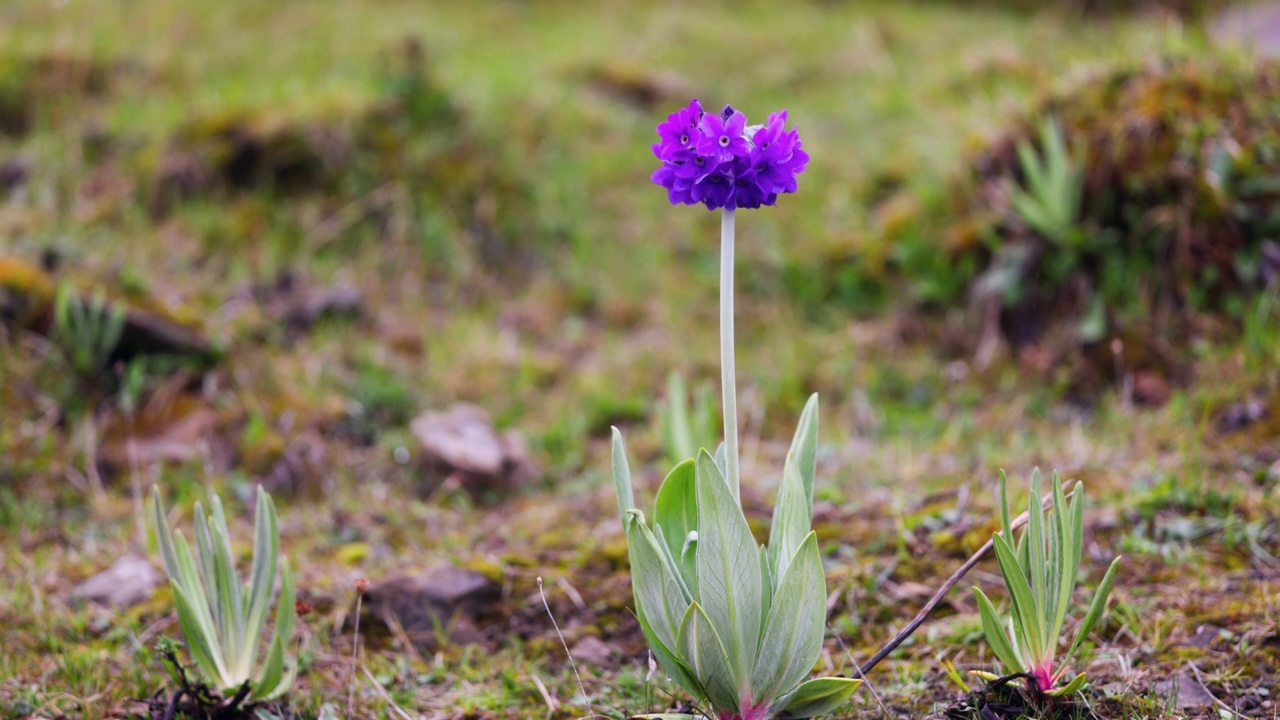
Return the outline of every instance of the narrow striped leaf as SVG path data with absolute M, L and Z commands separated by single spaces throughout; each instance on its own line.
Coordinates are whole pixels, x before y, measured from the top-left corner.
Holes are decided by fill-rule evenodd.
M 1030 576 L 1032 604 L 1030 610 L 1033 619 L 1040 631 L 1040 636 L 1046 640 L 1046 645 L 1037 645 L 1034 654 L 1037 658 L 1043 658 L 1042 652 L 1047 648 L 1051 648 L 1055 638 L 1049 637 L 1045 618 L 1047 593 L 1046 583 L 1044 521 L 1044 511 L 1041 502 L 1041 481 L 1039 469 L 1033 470 L 1032 483 L 1032 490 L 1028 505 L 1029 518 L 1027 536 L 1029 547 L 1031 572 Z M 1027 609 L 1025 605 L 1019 608 L 1022 613 Z
M 1043 657 L 1044 642 L 1042 638 L 1042 627 L 1036 620 L 1035 604 L 1029 583 L 1011 549 L 1002 537 L 995 535 L 993 539 L 997 560 L 1012 598 L 1014 614 L 1018 621 L 1022 636 L 1027 645 L 1030 656 L 1025 659 L 1029 662 L 1034 662 Z
M 974 591 L 978 605 L 983 629 L 988 644 L 1007 672 L 1021 672 L 1027 669 L 1004 631 L 995 608 L 989 599 L 976 585 Z
M 819 420 L 819 405 L 818 396 L 815 392 L 809 398 L 801 414 L 787 458 L 788 464 L 794 464 L 802 481 L 809 514 L 812 515 Z
M 788 453 L 783 479 L 778 495 L 770 531 L 768 550 L 770 563 L 775 577 L 780 578 L 784 576 L 789 562 L 804 541 L 812 525 L 811 509 L 800 475 L 797 462 L 792 453 Z
M 1113 586 L 1115 574 L 1121 560 L 1118 556 L 1112 562 L 1099 585 L 1092 600 L 1089 608 L 1079 627 L 1076 637 L 1067 653 L 1066 658 L 1073 657 L 1084 640 L 1104 613 L 1109 595 Z

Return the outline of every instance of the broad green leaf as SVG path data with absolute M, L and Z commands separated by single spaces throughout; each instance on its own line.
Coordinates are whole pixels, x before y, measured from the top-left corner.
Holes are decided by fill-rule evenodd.
M 664 556 L 657 539 L 646 525 L 638 510 L 630 512 L 639 516 L 628 521 L 627 541 L 631 566 L 633 588 L 638 608 L 642 608 L 646 618 L 659 641 L 667 648 L 675 648 L 680 623 L 689 604 Z
M 739 711 L 739 690 L 735 682 L 733 669 L 725 648 L 710 619 L 698 603 L 694 603 L 689 606 L 679 628 L 679 647 L 682 658 L 686 661 L 704 690 L 704 699 L 721 713 L 726 710 Z
M 694 676 L 691 669 L 677 654 L 674 646 L 669 647 L 659 640 L 650 623 L 641 603 L 637 600 L 636 609 L 636 616 L 648 644 L 664 673 L 675 680 L 692 695 L 697 696 L 704 694 L 700 684 Z
M 1084 688 L 1087 684 L 1087 678 L 1085 673 L 1081 673 L 1073 678 L 1067 685 L 1060 688 L 1056 688 L 1045 692 L 1045 694 L 1051 697 L 1061 697 L 1075 694 Z
M 1101 617 L 1105 610 L 1108 597 L 1111 591 L 1116 571 L 1121 560 L 1120 556 L 1116 557 L 1109 567 L 1097 589 L 1087 612 L 1078 629 L 1076 637 L 1068 651 L 1066 658 L 1073 657 L 1081 644 Z
M 718 446 L 714 454 L 714 461 L 716 466 L 720 471 L 722 476 L 727 475 L 727 452 L 725 443 L 721 442 Z
M 671 554 L 670 545 L 665 536 L 665 532 L 660 524 L 655 523 L 651 529 L 657 541 L 657 547 L 661 553 L 663 562 L 675 578 L 687 605 L 695 599 L 690 586 L 684 575 L 683 567 L 677 558 Z
M 802 412 L 787 458 L 787 464 L 794 464 L 802 481 L 809 514 L 812 514 L 819 420 L 819 408 L 818 395 L 815 393 L 810 396 Z
M 776 579 L 773 574 L 768 555 L 768 548 L 762 545 L 758 549 L 760 558 L 762 583 L 761 614 L 762 618 L 768 618 L 773 598 L 776 593 L 777 587 Z
M 741 691 L 748 692 L 750 675 L 759 644 L 762 619 L 761 597 L 763 584 L 756 542 L 733 494 L 710 455 L 703 451 L 698 458 L 696 483 L 697 487 L 699 540 L 697 556 L 698 582 L 701 605 L 720 638 L 725 641 L 734 676 Z
M 1027 579 L 1013 554 L 1012 550 L 1001 536 L 995 535 L 993 540 L 998 562 L 1013 602 L 1014 614 L 1019 623 L 1020 633 L 1031 656 L 1024 659 L 1032 664 L 1044 657 L 1043 651 L 1045 644 L 1042 639 L 1041 626 L 1036 620 L 1035 602 Z
M 666 477 L 660 487 L 655 501 L 654 524 L 662 527 L 673 558 L 680 558 L 689 533 L 698 529 L 695 462 L 691 459 L 677 465 Z
M 829 677 L 811 680 L 802 684 L 786 699 L 786 703 L 777 717 L 783 720 L 802 720 L 833 712 L 848 702 L 863 682 L 859 679 Z
M 683 378 L 678 372 L 673 371 L 668 375 L 667 392 L 667 409 L 665 426 L 667 438 L 667 451 L 680 461 L 693 458 L 696 452 L 690 420 L 686 388 Z M 662 522 L 656 518 L 654 522 Z
M 685 541 L 680 560 L 681 573 L 694 600 L 700 599 L 699 590 L 697 582 L 697 553 L 698 537 L 696 532 L 691 532 Z
M 788 453 L 783 480 L 779 490 L 770 531 L 768 550 L 770 563 L 776 578 L 785 576 L 788 564 L 810 531 L 812 521 L 810 508 L 796 462 L 792 454 Z
M 632 483 L 623 439 L 619 430 L 613 426 L 612 431 L 612 472 L 621 519 L 626 532 L 631 519 L 627 513 L 635 507 Z
M 1019 672 L 1026 669 L 1017 651 L 1012 645 L 1002 626 L 995 608 L 989 599 L 976 585 L 973 589 L 978 603 L 984 634 L 990 647 L 1007 672 Z
M 810 532 L 798 549 L 779 583 L 775 600 L 769 612 L 751 680 L 754 701 L 772 701 L 796 686 L 809 674 L 821 653 L 825 627 L 826 591 L 825 576 L 817 543 L 816 533 Z

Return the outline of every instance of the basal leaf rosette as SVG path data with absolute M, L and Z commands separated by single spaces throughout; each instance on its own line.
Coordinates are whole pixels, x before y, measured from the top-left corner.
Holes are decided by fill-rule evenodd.
M 807 403 L 786 460 L 768 546 L 757 544 L 726 475 L 723 451 L 714 457 L 705 450 L 674 468 L 660 486 L 650 520 L 636 507 L 624 444 L 616 428 L 613 435 L 613 471 L 618 500 L 629 549 L 636 614 L 645 636 L 664 671 L 694 697 L 709 715 L 724 720 L 763 720 L 767 718 L 807 718 L 833 711 L 849 699 L 861 681 L 836 677 L 805 681 L 820 656 L 825 629 L 825 577 L 815 533 L 811 529 L 817 431 L 817 396 Z

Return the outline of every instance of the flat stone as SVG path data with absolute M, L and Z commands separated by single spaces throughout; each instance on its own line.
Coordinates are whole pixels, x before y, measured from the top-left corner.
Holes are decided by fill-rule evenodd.
M 505 494 L 536 474 L 536 467 L 530 457 L 522 435 L 518 431 L 510 430 L 500 433 L 494 428 L 486 412 L 478 406 L 458 403 L 444 411 L 427 411 L 414 420 L 410 427 L 419 444 L 422 466 L 439 482 L 453 477 L 472 497 L 480 497 L 494 491 Z
M 616 653 L 615 649 L 593 635 L 587 635 L 577 642 L 570 650 L 570 656 L 576 661 L 604 667 L 614 666 Z
M 484 638 L 483 627 L 500 596 L 500 588 L 483 575 L 446 563 L 419 575 L 394 577 L 371 586 L 365 595 L 365 605 L 370 620 L 380 623 L 390 630 L 397 622 L 415 645 L 429 647 L 435 645 L 437 629 L 447 629 L 449 642 L 462 644 L 479 642 Z
M 1179 709 L 1192 709 L 1212 706 L 1216 704 L 1216 700 L 1194 676 L 1184 672 L 1175 678 L 1156 683 L 1155 692 L 1160 696 L 1168 696 L 1176 684 L 1178 697 L 1177 701 Z
M 121 557 L 107 569 L 89 578 L 75 587 L 71 593 L 73 598 L 85 600 L 107 607 L 126 608 L 136 605 L 149 599 L 157 588 L 164 580 L 164 576 L 145 559 L 136 555 L 128 554 Z

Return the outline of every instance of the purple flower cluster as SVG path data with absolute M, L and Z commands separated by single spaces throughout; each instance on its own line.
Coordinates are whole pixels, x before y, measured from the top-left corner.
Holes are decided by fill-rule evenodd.
M 650 176 L 653 182 L 667 188 L 670 203 L 691 205 L 701 203 L 711 210 L 719 209 L 758 208 L 763 205 L 774 205 L 779 194 L 796 192 L 796 176 L 804 170 L 809 158 L 795 129 L 786 130 L 787 111 L 771 113 L 764 125 L 748 126 L 745 114 L 728 105 L 718 114 L 707 114 L 695 98 L 688 106 L 672 114 L 656 128 L 661 140 L 651 148 L 663 165 Z

